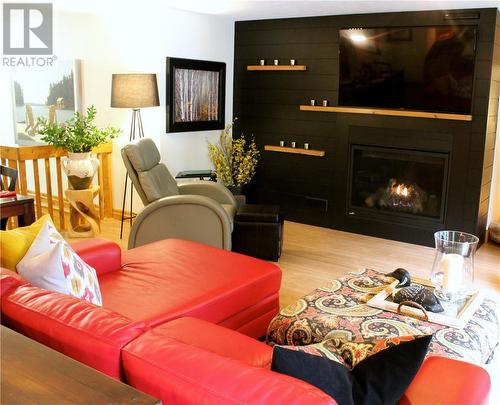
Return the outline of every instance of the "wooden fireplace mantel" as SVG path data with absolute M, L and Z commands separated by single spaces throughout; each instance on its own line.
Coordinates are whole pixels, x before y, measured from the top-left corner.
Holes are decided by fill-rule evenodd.
M 328 112 L 347 113 L 378 115 L 387 116 L 412 117 L 450 120 L 467 121 L 472 121 L 472 115 L 462 114 L 438 113 L 406 110 L 392 109 L 384 109 L 362 108 L 358 107 L 320 106 L 300 105 L 300 111 Z

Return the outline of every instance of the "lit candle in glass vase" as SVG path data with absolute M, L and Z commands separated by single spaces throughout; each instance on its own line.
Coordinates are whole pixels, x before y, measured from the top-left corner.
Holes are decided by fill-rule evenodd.
M 435 233 L 436 254 L 431 275 L 431 280 L 435 288 L 435 294 L 440 300 L 447 301 L 453 301 L 461 299 L 468 294 L 470 286 L 473 280 L 473 260 L 479 239 L 473 235 L 461 232 L 453 231 L 441 231 Z
M 443 272 L 443 276 L 442 287 L 447 291 L 451 293 L 457 292 L 461 287 L 464 281 L 464 260 L 462 256 L 454 253 L 445 254 L 441 261 L 441 271 Z

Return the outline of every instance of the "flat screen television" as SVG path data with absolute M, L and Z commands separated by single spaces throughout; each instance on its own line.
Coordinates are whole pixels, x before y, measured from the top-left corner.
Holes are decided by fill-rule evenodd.
M 427 26 L 423 27 L 362 28 L 340 29 L 339 34 L 339 106 L 346 106 L 397 109 L 464 114 L 470 114 L 473 94 L 475 52 L 476 44 L 476 26 Z

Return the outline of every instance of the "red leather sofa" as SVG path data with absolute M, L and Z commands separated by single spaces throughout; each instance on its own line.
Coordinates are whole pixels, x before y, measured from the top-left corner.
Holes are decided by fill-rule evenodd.
M 111 376 L 161 399 L 168 404 L 221 404 L 225 403 L 270 404 L 336 404 L 335 400 L 307 383 L 269 370 L 273 349 L 255 339 L 265 334 L 268 323 L 278 310 L 278 294 L 282 273 L 275 265 L 248 257 L 187 241 L 165 240 L 124 252 L 114 243 L 92 239 L 73 246 L 83 259 L 95 268 L 98 274 L 104 306 L 98 307 L 71 297 L 32 286 L 13 272 L 3 269 L 0 274 L 2 323 L 15 330 Z M 434 356 L 426 360 L 400 403 L 406 405 L 422 404 L 487 403 L 490 384 L 488 373 L 478 366 Z

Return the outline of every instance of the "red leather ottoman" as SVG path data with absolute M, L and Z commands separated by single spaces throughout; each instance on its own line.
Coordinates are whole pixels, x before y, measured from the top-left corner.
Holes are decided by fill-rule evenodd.
M 281 282 L 281 270 L 273 264 L 246 256 L 189 241 L 169 239 L 142 246 L 122 253 L 122 270 L 99 274 L 100 287 L 103 298 L 103 306 L 125 316 L 134 321 L 143 321 L 148 325 L 153 327 L 183 316 L 190 316 L 220 324 L 257 338 L 265 335 L 269 322 L 279 310 L 279 290 Z

